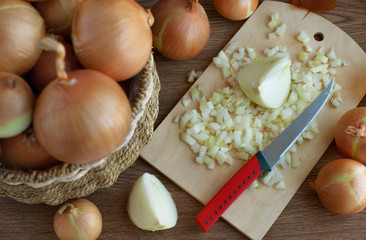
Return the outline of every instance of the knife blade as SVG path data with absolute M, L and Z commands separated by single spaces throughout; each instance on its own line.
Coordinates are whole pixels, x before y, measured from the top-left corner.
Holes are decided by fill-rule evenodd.
M 316 116 L 330 96 L 334 83 L 334 77 L 332 80 L 315 99 L 285 130 L 262 151 L 260 151 L 247 162 L 217 193 L 196 216 L 195 219 L 203 231 L 207 232 L 211 227 L 220 217 L 225 211 L 248 187 L 256 179 L 263 173 L 271 170 L 271 169 L 281 158 L 283 156 Z

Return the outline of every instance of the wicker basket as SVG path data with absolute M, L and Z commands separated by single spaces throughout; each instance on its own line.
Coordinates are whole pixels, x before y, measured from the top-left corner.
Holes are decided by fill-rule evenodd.
M 94 163 L 85 165 L 67 164 L 62 164 L 46 170 L 40 171 L 25 171 L 13 170 L 0 167 L 0 196 L 5 197 L 9 197 L 21 202 L 30 204 L 43 203 L 50 205 L 58 205 L 70 199 L 83 197 L 88 195 L 100 188 L 105 188 L 110 186 L 116 182 L 120 174 L 134 163 L 138 157 L 142 149 L 152 137 L 154 123 L 157 117 L 159 109 L 158 97 L 160 88 L 160 84 L 153 57 L 152 53 L 147 64 L 143 70 L 136 95 L 131 104 L 132 110 L 132 128 L 124 146 L 106 158 Z

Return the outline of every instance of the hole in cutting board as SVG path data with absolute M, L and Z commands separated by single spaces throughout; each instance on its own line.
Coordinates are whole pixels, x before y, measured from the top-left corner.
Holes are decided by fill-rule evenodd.
M 318 32 L 314 34 L 314 39 L 318 41 L 322 41 L 324 38 L 324 34 L 320 32 Z

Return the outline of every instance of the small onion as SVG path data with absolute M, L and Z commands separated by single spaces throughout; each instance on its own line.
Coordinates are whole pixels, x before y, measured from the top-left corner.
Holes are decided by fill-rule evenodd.
M 170 59 L 177 60 L 185 60 L 193 58 L 201 52 L 207 43 L 210 35 L 210 24 L 205 10 L 197 0 L 158 0 L 151 9 L 155 19 L 155 23 L 152 27 L 154 48 L 158 50 L 161 54 Z
M 222 16 L 230 20 L 236 21 L 243 20 L 247 18 L 252 15 L 252 14 L 256 9 L 258 5 L 258 0 L 214 0 L 214 4 L 215 8 L 221 16 Z
M 55 158 L 63 162 L 72 163 L 85 164 L 97 161 L 109 155 L 120 146 L 121 146 L 130 130 L 131 118 L 131 108 L 127 96 L 116 81 L 104 74 L 97 71 L 88 69 L 78 70 L 66 73 L 63 64 L 63 60 L 65 53 L 63 45 L 50 38 L 44 38 L 40 43 L 42 48 L 50 50 L 57 50 L 58 55 L 57 62 L 57 73 L 58 77 L 44 88 L 37 100 L 34 112 L 33 122 L 35 133 L 41 146 Z
M 45 27 L 43 19 L 34 7 L 30 4 L 21 0 L 0 0 L 0 37 L 1 41 L 0 56 L 0 71 L 5 72 L 10 72 L 21 75 L 29 71 L 34 65 L 38 59 L 42 51 L 37 47 L 37 43 L 45 34 Z
M 57 77 L 56 72 L 55 62 L 56 58 L 56 53 L 51 51 L 43 51 L 37 62 L 30 72 L 29 71 L 30 80 L 33 86 L 40 92 L 46 85 Z M 64 45 L 66 53 L 65 60 L 65 68 L 66 72 L 74 70 L 81 69 L 82 67 L 78 61 L 75 55 L 72 45 L 64 40 L 61 36 L 54 35 L 53 38 L 54 38 Z
M 142 8 L 139 4 L 132 0 L 88 0 L 80 4 L 76 13 L 72 27 L 72 39 L 75 52 L 82 65 L 86 68 L 96 70 L 108 75 L 118 81 L 125 80 L 137 74 L 146 64 L 151 52 L 152 46 L 152 35 L 150 27 L 153 23 L 154 19 L 150 11 Z
M 26 170 L 29 169 L 45 169 L 54 165 L 58 162 L 46 152 L 39 144 L 36 138 L 34 133 L 33 128 L 29 128 L 29 129 L 18 135 L 11 138 L 3 139 L 0 140 L 0 144 L 3 146 L 3 150 L 0 156 L 0 161 L 5 167 L 10 168 Z
M 57 236 L 60 240 L 96 240 L 100 235 L 102 231 L 102 217 L 100 212 L 98 208 L 91 201 L 84 199 L 75 199 L 77 200 L 72 200 L 60 206 L 56 213 L 54 217 L 54 229 Z
M 0 138 L 6 138 L 15 136 L 19 134 L 29 127 L 31 123 L 34 104 L 35 98 L 33 93 L 29 85 L 24 79 L 17 75 L 10 73 L 0 72 Z
M 348 157 L 359 161 L 366 165 L 366 107 L 357 107 L 359 108 L 354 108 L 345 113 L 338 121 L 335 130 L 335 141 L 337 146 L 341 153 Z
M 47 28 L 49 32 L 62 35 L 68 38 L 71 32 L 72 21 L 78 5 L 85 0 L 47 0 L 49 1 L 40 2 L 35 4 L 36 8 L 44 19 Z
M 349 215 L 357 213 L 363 210 L 366 205 L 366 167 L 360 162 L 350 159 L 339 159 L 327 163 L 320 171 L 315 181 L 310 181 L 310 187 L 316 191 L 321 202 L 326 208 L 333 212 L 344 215 Z

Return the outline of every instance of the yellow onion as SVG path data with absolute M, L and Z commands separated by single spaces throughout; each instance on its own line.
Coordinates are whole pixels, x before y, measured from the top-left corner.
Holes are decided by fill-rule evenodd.
M 7 138 L 15 136 L 19 134 L 29 127 L 31 123 L 35 97 L 29 85 L 24 79 L 17 75 L 10 73 L 0 72 L 0 138 Z
M 54 165 L 57 163 L 57 160 L 50 156 L 39 144 L 36 138 L 34 133 L 33 128 L 30 128 L 20 134 L 15 136 L 11 138 L 4 139 L 0 139 L 0 143 L 3 147 L 2 155 L 1 153 L 0 157 L 0 161 L 5 167 L 9 168 L 26 170 L 29 169 L 45 169 Z
M 210 35 L 210 27 L 207 15 L 204 9 L 198 1 L 199 0 L 159 0 L 152 8 L 152 12 L 155 19 L 155 23 L 152 27 L 154 48 L 158 50 L 161 54 L 170 59 L 177 60 L 185 60 L 193 58 L 201 52 L 207 43 Z
M 54 217 L 54 229 L 57 236 L 60 240 L 96 240 L 100 235 L 102 231 L 102 217 L 100 212 L 96 205 L 90 201 L 85 199 L 75 199 L 61 205 L 57 211 Z
M 34 7 L 30 4 L 21 0 L 0 0 L 0 40 L 1 44 L 0 51 L 0 71 L 5 72 L 9 72 L 21 75 L 29 71 L 34 65 L 38 59 L 42 50 L 37 47 L 37 43 L 45 34 L 45 27 L 43 19 Z
M 366 164 L 366 107 L 358 107 L 350 110 L 343 114 L 341 118 L 337 122 L 335 130 L 335 141 L 337 146 L 341 153 L 348 157 L 356 160 L 362 162 L 360 163 Z
M 40 43 L 42 48 L 47 50 L 57 50 L 57 78 L 48 84 L 40 94 L 36 102 L 33 119 L 33 124 L 36 136 L 40 144 L 50 155 L 59 160 L 64 162 L 78 164 L 85 164 L 97 161 L 109 155 L 121 146 L 130 130 L 131 118 L 131 108 L 127 96 L 116 81 L 104 74 L 94 70 L 86 69 L 73 71 L 66 73 L 64 67 L 64 62 L 65 50 L 62 44 L 50 38 L 44 38 Z
M 214 4 L 215 8 L 219 13 L 222 16 L 230 20 L 236 21 L 245 19 L 252 15 L 252 14 L 256 9 L 258 5 L 258 0 L 214 0 Z
M 326 208 L 333 212 L 344 215 L 349 215 L 357 213 L 363 210 L 366 205 L 366 167 L 360 162 L 350 159 L 339 159 L 330 162 L 323 166 L 318 175 L 315 181 L 310 181 L 310 187 L 316 191 L 321 202 Z
M 56 53 L 52 51 L 43 51 L 36 64 L 29 73 L 30 81 L 33 86 L 39 91 L 40 91 L 50 82 L 56 78 L 56 69 L 55 65 L 56 57 Z M 75 55 L 72 45 L 64 40 L 63 37 L 55 35 L 49 35 L 64 45 L 66 53 L 65 60 L 64 58 L 65 64 L 65 71 L 68 72 L 74 70 L 81 69 L 82 67 L 78 61 Z
M 44 19 L 46 27 L 49 32 L 62 35 L 66 37 L 70 35 L 71 31 L 71 27 L 74 15 L 77 7 L 83 0 L 49 0 L 45 1 L 34 4 L 36 8 Z
M 118 81 L 125 80 L 137 74 L 146 64 L 151 52 L 152 46 L 152 35 L 150 27 L 153 23 L 154 19 L 150 11 L 144 9 L 137 3 L 133 0 L 88 0 L 80 4 L 76 13 L 72 27 L 72 40 L 75 52 L 80 62 L 85 68 L 97 70 L 106 74 Z

